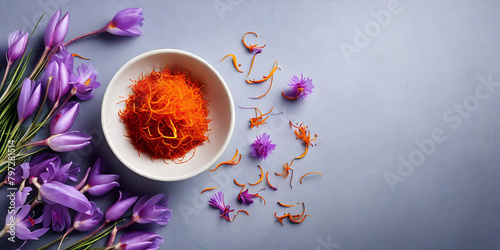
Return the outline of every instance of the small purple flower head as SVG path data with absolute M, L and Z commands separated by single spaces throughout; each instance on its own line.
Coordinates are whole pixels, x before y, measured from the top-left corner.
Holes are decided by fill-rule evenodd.
M 275 149 L 276 145 L 271 143 L 270 136 L 265 133 L 263 134 L 257 137 L 257 138 L 251 146 L 250 150 L 250 154 L 255 158 L 257 158 L 261 160 L 265 160 Z
M 74 219 L 73 227 L 77 230 L 80 231 L 88 231 L 95 227 L 101 220 L 103 216 L 103 214 L 94 202 L 90 202 L 92 207 L 91 212 L 89 213 L 85 213 L 79 212 L 75 214 Z
M 106 193 L 115 187 L 120 185 L 115 181 L 119 179 L 119 176 L 114 174 L 101 174 L 102 167 L 100 158 L 98 158 L 91 169 L 88 179 L 88 183 L 86 187 L 88 193 L 94 196 L 98 196 L 102 195 Z
M 118 12 L 110 22 L 106 25 L 105 30 L 110 33 L 115 35 L 122 36 L 138 36 L 142 35 L 140 28 L 142 27 L 144 19 L 142 15 L 142 8 L 128 8 Z
M 238 195 L 238 199 L 243 203 L 247 205 L 249 205 L 254 202 L 253 199 L 260 196 L 257 195 L 259 194 L 252 194 L 248 193 L 248 189 L 242 192 Z
M 57 113 L 55 114 L 50 123 L 50 135 L 62 134 L 67 132 L 73 124 L 79 112 L 79 103 L 75 101 L 70 101 Z
M 292 87 L 291 92 L 288 96 L 283 93 L 282 94 L 285 98 L 290 100 L 294 100 L 300 97 L 301 99 L 305 99 L 309 94 L 313 92 L 314 85 L 312 83 L 312 79 L 308 77 L 306 78 L 301 74 L 300 80 L 297 76 L 293 76 L 290 80 L 290 83 L 287 84 L 291 87 Z
M 47 171 L 47 168 L 59 168 L 61 161 L 58 155 L 50 153 L 44 153 L 36 155 L 29 163 L 30 168 L 29 173 L 31 177 L 40 177 L 41 174 Z
M 19 185 L 26 179 L 28 179 L 28 178 L 30 174 L 30 168 L 29 163 L 23 163 L 21 164 L 16 166 L 12 172 L 13 174 L 11 175 L 7 175 L 4 181 L 4 184 Z
M 114 249 L 133 250 L 143 249 L 148 250 L 152 250 L 159 249 L 159 246 L 163 243 L 164 239 L 159 235 L 154 233 L 139 231 L 133 231 L 125 233 L 121 236 L 120 241 Z
M 136 201 L 139 198 L 136 196 L 128 198 L 128 194 L 126 193 L 125 193 L 122 198 L 122 193 L 123 192 L 119 191 L 119 196 L 118 201 L 108 208 L 105 214 L 106 221 L 108 222 L 115 221 L 121 218 Z
M 97 73 L 90 64 L 82 64 L 77 67 L 77 75 L 72 75 L 71 79 L 72 85 L 76 88 L 76 92 L 75 96 L 81 100 L 87 100 L 93 97 L 94 93 L 94 89 L 100 88 L 100 83 L 96 81 Z
M 27 119 L 38 107 L 41 96 L 41 84 L 37 84 L 36 82 L 26 78 L 23 82 L 17 105 L 17 112 L 19 121 L 21 122 Z
M 8 50 L 6 55 L 8 64 L 11 64 L 23 55 L 26 49 L 26 48 L 28 41 L 29 34 L 27 32 L 25 33 L 21 30 L 17 30 L 10 34 L 8 41 Z
M 70 72 L 64 62 L 59 63 L 55 60 L 51 60 L 48 65 L 41 79 L 44 88 L 47 89 L 48 87 L 48 96 L 50 100 L 54 103 L 60 99 L 64 96 L 69 92 L 70 88 L 69 82 Z M 49 78 L 52 77 L 52 79 L 49 85 Z
M 56 62 L 59 64 L 64 63 L 65 66 L 71 77 L 71 73 L 73 72 L 74 59 L 74 55 L 68 52 L 65 46 L 59 45 L 58 44 L 59 49 L 58 50 L 51 58 L 49 63 L 52 62 Z
M 64 152 L 73 151 L 82 148 L 90 143 L 91 136 L 87 134 L 80 132 L 76 131 L 72 131 L 67 133 L 54 135 L 48 138 L 44 141 L 44 145 L 48 146 L 53 150 L 57 152 Z
M 69 24 L 69 13 L 67 13 L 63 16 L 61 20 L 59 20 L 61 13 L 60 8 L 52 17 L 49 21 L 47 27 L 45 31 L 44 41 L 46 48 L 52 48 L 54 47 L 63 41 L 67 33 L 68 28 Z
M 230 210 L 230 205 L 226 206 L 224 200 L 224 194 L 221 192 L 217 192 L 219 193 L 213 194 L 212 198 L 209 199 L 209 205 L 213 206 L 219 209 L 221 216 L 229 220 L 229 213 L 235 210 Z
M 39 193 L 44 201 L 48 204 L 59 204 L 64 206 L 75 210 L 82 213 L 88 213 L 92 210 L 92 205 L 86 196 L 73 187 L 56 181 L 52 181 L 50 182 L 46 182 L 42 184 L 34 184 L 39 188 Z
M 164 194 L 157 194 L 149 199 L 145 196 L 139 199 L 133 208 L 132 220 L 137 223 L 142 224 L 152 223 L 155 222 L 160 225 L 166 225 L 169 221 L 172 215 L 172 211 L 168 208 L 168 204 L 169 200 L 167 196 L 164 200 Z
M 71 217 L 68 208 L 62 205 L 58 204 L 45 204 L 43 208 L 43 227 L 48 227 L 51 225 L 53 231 L 58 232 L 69 229 L 71 225 Z
M 80 169 L 79 167 L 73 166 L 72 162 L 70 162 L 62 166 L 54 164 L 49 164 L 46 168 L 46 172 L 41 173 L 39 176 L 42 181 L 43 182 L 56 181 L 65 184 L 69 178 L 70 179 L 75 182 L 77 179 L 77 174 L 79 173 Z
M 10 227 L 11 226 L 15 226 L 15 236 L 22 240 L 38 240 L 38 238 L 47 232 L 50 228 L 43 228 L 32 231 L 30 229 L 34 228 L 34 226 L 42 221 L 43 217 L 41 216 L 34 220 L 29 214 L 31 207 L 30 205 L 24 205 L 13 210 L 9 210 L 9 212 L 6 217 L 5 225 Z M 16 219 L 12 220 L 13 216 Z

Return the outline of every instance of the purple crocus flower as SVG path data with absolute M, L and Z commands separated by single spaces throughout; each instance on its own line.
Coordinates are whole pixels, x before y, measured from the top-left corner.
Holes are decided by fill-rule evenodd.
M 29 177 L 30 173 L 30 168 L 29 163 L 23 163 L 21 164 L 16 166 L 12 172 L 14 174 L 10 175 L 7 175 L 4 181 L 4 184 L 15 185 L 20 185 L 23 181 Z
M 219 209 L 221 216 L 229 220 L 229 213 L 235 210 L 230 210 L 230 205 L 226 206 L 224 200 L 224 194 L 221 192 L 217 192 L 219 193 L 213 194 L 212 198 L 209 199 L 209 205 L 213 206 Z
M 108 222 L 115 221 L 121 218 L 130 207 L 135 203 L 138 198 L 137 196 L 132 197 L 128 198 L 128 194 L 126 192 L 122 197 L 122 193 L 123 192 L 119 191 L 119 196 L 118 201 L 108 208 L 105 214 L 106 221 Z
M 119 243 L 116 245 L 114 249 L 133 250 L 152 250 L 159 249 L 159 246 L 163 243 L 164 239 L 159 235 L 154 233 L 139 231 L 128 232 L 123 234 L 120 239 Z
M 114 174 L 101 174 L 101 169 L 102 167 L 100 158 L 98 158 L 91 169 L 90 172 L 87 185 L 84 188 L 88 193 L 94 196 L 99 196 L 105 194 L 113 188 L 120 185 L 115 181 L 119 179 L 119 176 Z
M 271 143 L 270 136 L 265 133 L 263 134 L 257 137 L 257 138 L 251 146 L 250 150 L 250 154 L 255 158 L 257 158 L 261 160 L 265 160 L 275 149 L 276 145 Z
M 294 76 L 290 79 L 290 83 L 287 84 L 291 87 L 292 87 L 291 93 L 288 94 L 290 95 L 286 95 L 282 92 L 283 97 L 290 100 L 294 100 L 300 97 L 301 99 L 305 99 L 309 94 L 313 92 L 314 84 L 313 86 L 312 81 L 309 77 L 305 78 L 304 77 L 302 73 L 300 79 L 296 76 Z
M 79 173 L 80 169 L 79 167 L 73 166 L 72 162 L 70 162 L 62 166 L 54 164 L 48 164 L 46 168 L 46 172 L 41 173 L 39 176 L 43 183 L 51 181 L 56 181 L 62 183 L 66 183 L 68 179 L 75 181 L 77 180 L 77 174 Z
M 78 99 L 83 100 L 87 100 L 93 97 L 94 93 L 94 89 L 100 88 L 100 83 L 96 81 L 97 73 L 90 64 L 82 64 L 76 68 L 76 72 L 77 70 L 77 75 L 72 75 L 71 82 L 76 89 L 76 93 L 75 95 Z
M 64 152 L 73 151 L 81 148 L 89 144 L 92 137 L 90 135 L 80 132 L 76 131 L 72 131 L 67 133 L 54 135 L 48 138 L 42 142 L 37 144 L 33 143 L 33 145 L 44 145 L 49 146 L 53 150 L 57 152 Z
M 75 101 L 70 101 L 57 113 L 55 114 L 50 123 L 50 135 L 61 134 L 66 133 L 64 132 L 70 131 L 69 130 L 73 124 L 79 112 L 79 103 Z
M 56 181 L 46 182 L 42 184 L 37 183 L 36 176 L 32 181 L 37 187 L 42 198 L 47 204 L 59 204 L 75 210 L 82 213 L 90 213 L 92 206 L 90 202 L 86 197 L 86 196 L 73 187 Z
M 58 232 L 69 229 L 71 222 L 71 217 L 68 208 L 62 205 L 58 204 L 45 204 L 43 207 L 43 227 L 49 227 L 50 224 L 53 231 Z
M 26 78 L 23 82 L 17 105 L 17 110 L 18 118 L 21 123 L 29 117 L 36 109 L 38 107 L 41 95 L 41 84 L 37 84 L 36 82 Z
M 73 70 L 74 60 L 74 55 L 68 52 L 65 46 L 59 45 L 58 44 L 58 49 L 56 53 L 51 57 L 50 62 L 52 62 L 54 61 L 58 63 L 59 64 L 63 63 L 70 74 L 70 77 Z
M 118 12 L 110 22 L 106 25 L 105 30 L 110 33 L 115 35 L 122 36 L 138 36 L 142 35 L 140 28 L 142 27 L 144 19 L 142 15 L 142 8 L 128 8 Z
M 253 199 L 259 197 L 260 197 L 257 192 L 257 194 L 252 194 L 248 193 L 248 189 L 246 189 L 246 190 L 242 192 L 238 195 L 238 199 L 243 203 L 247 205 L 249 205 L 254 202 Z
M 149 199 L 145 196 L 139 199 L 133 208 L 132 220 L 137 223 L 144 224 L 151 223 L 155 222 L 160 225 L 166 225 L 169 221 L 172 215 L 172 211 L 167 207 L 169 201 L 168 197 L 164 199 L 164 194 L 157 194 Z
M 50 153 L 43 153 L 37 155 L 31 160 L 29 164 L 30 168 L 29 171 L 29 175 L 32 177 L 40 177 L 41 174 L 47 171 L 47 168 L 51 167 L 55 168 L 59 168 L 61 161 L 58 155 Z
M 26 187 L 25 187 L 21 190 L 16 192 L 15 197 L 15 208 L 18 208 L 26 204 L 26 201 L 28 196 L 32 190 L 32 188 L 28 186 Z
M 24 54 L 28 41 L 29 34 L 26 31 L 26 33 L 21 30 L 17 30 L 10 34 L 8 41 L 8 47 L 7 56 L 6 54 L 8 64 L 11 64 Z
M 50 228 L 43 228 L 32 231 L 30 229 L 34 228 L 34 226 L 42 221 L 43 217 L 41 216 L 34 220 L 29 214 L 31 207 L 30 205 L 23 205 L 25 206 L 18 207 L 14 210 L 10 210 L 6 217 L 6 221 L 5 222 L 6 228 L 11 226 L 15 227 L 15 236 L 22 240 L 38 240 L 38 238 L 47 232 Z M 11 219 L 16 218 L 13 220 Z
M 88 231 L 95 227 L 99 223 L 103 216 L 103 214 L 94 202 L 90 202 L 92 207 L 90 213 L 85 213 L 79 212 L 75 214 L 74 219 L 73 228 L 74 228 L 79 231 Z
M 52 17 L 49 21 L 47 27 L 45 31 L 44 41 L 46 48 L 52 48 L 54 47 L 63 41 L 67 33 L 69 22 L 69 13 L 67 13 L 63 16 L 61 20 L 59 20 L 61 13 L 60 8 Z
M 69 82 L 70 72 L 64 62 L 58 63 L 57 61 L 51 60 L 48 65 L 41 79 L 41 81 L 45 89 L 49 88 L 48 89 L 48 96 L 50 100 L 54 103 L 64 96 L 69 92 L 70 88 Z M 52 77 L 52 79 L 49 85 L 49 78 Z

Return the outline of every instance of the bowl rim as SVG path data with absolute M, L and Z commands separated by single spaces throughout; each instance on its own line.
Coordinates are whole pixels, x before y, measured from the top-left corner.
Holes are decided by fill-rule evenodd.
M 216 69 L 210 64 L 200 57 L 192 53 L 183 50 L 175 49 L 157 49 L 155 50 L 148 51 L 138 55 L 129 60 L 119 68 L 108 83 L 101 104 L 101 129 L 108 145 L 116 158 L 131 171 L 146 178 L 159 181 L 178 181 L 188 179 L 198 175 L 211 167 L 222 155 L 226 149 L 233 135 L 235 123 L 235 116 L 234 101 L 227 85 L 222 77 Z M 167 176 L 158 176 L 144 172 L 133 166 L 120 154 L 114 144 L 110 143 L 111 139 L 106 128 L 106 120 L 104 116 L 104 112 L 105 104 L 111 96 L 111 89 L 109 87 L 111 83 L 115 82 L 118 77 L 131 65 L 144 58 L 151 56 L 157 55 L 159 54 L 179 54 L 190 57 L 200 62 L 216 75 L 222 85 L 229 101 L 229 106 L 231 115 L 228 134 L 220 149 L 214 157 L 201 168 L 199 168 L 194 171 L 178 176 L 173 177 Z

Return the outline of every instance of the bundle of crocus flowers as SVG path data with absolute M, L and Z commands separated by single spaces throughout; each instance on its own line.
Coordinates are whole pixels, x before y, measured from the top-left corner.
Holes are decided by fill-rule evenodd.
M 79 181 L 80 168 L 71 162 L 64 164 L 56 153 L 77 150 L 91 143 L 91 136 L 78 131 L 71 130 L 72 125 L 79 112 L 79 102 L 92 98 L 95 89 L 100 86 L 96 72 L 90 64 L 83 63 L 76 67 L 74 65 L 75 57 L 84 57 L 68 52 L 67 46 L 84 37 L 105 32 L 120 36 L 138 36 L 142 34 L 140 30 L 144 19 L 140 8 L 129 8 L 118 12 L 111 21 L 102 28 L 76 37 L 64 43 L 69 23 L 69 12 L 62 16 L 59 9 L 50 19 L 45 30 L 44 41 L 45 48 L 33 69 L 29 70 L 27 66 L 33 55 L 27 48 L 34 31 L 30 34 L 19 30 L 12 33 L 8 38 L 7 64 L 0 86 L 0 174 L 6 177 L 0 185 L 8 188 L 10 201 L 4 227 L 0 232 L 0 236 L 13 242 L 18 239 L 22 241 L 22 246 L 29 240 L 36 240 L 50 230 L 61 233 L 61 237 L 47 246 L 59 243 L 59 248 L 70 233 L 75 230 L 89 232 L 88 236 L 74 243 L 66 249 L 86 249 L 103 237 L 109 235 L 105 248 L 124 249 L 157 249 L 164 240 L 161 236 L 148 232 L 127 232 L 115 243 L 118 231 L 135 223 L 144 224 L 148 223 L 167 224 L 171 216 L 167 198 L 160 194 L 150 197 L 131 197 L 119 191 L 119 200 L 104 211 L 88 198 L 104 195 L 119 186 L 117 174 L 102 174 L 102 164 L 99 158 Z M 131 215 L 126 213 L 132 208 Z M 44 139 L 35 141 L 35 137 Z M 38 134 L 43 127 L 43 133 Z

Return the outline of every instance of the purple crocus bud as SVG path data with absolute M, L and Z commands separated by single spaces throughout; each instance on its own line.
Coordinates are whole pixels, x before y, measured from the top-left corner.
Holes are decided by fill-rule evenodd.
M 105 30 L 110 33 L 115 35 L 122 36 L 138 36 L 142 35 L 140 28 L 142 27 L 144 19 L 142 15 L 142 8 L 128 8 L 118 12 L 110 22 L 106 25 Z
M 46 90 L 48 87 L 48 96 L 50 100 L 54 103 L 69 92 L 70 88 L 69 82 L 69 78 L 70 74 L 67 67 L 64 62 L 60 62 L 52 60 L 48 65 L 41 80 L 42 84 Z M 52 79 L 49 86 L 49 78 L 52 77 Z
M 36 183 L 36 176 L 35 178 L 35 186 L 37 186 L 39 190 L 39 193 L 44 201 L 48 204 L 59 204 L 75 210 L 82 213 L 90 213 L 92 206 L 90 202 L 86 197 L 86 196 L 73 187 L 56 181 L 46 182 L 40 185 L 41 184 Z
M 137 223 L 144 224 L 151 223 L 155 222 L 160 225 L 166 225 L 169 221 L 172 215 L 172 212 L 168 207 L 169 198 L 163 199 L 164 195 L 162 194 L 157 194 L 149 199 L 145 196 L 139 199 L 135 205 L 133 211 L 132 220 Z
M 21 164 L 16 166 L 12 172 L 14 174 L 10 175 L 7 175 L 4 181 L 4 184 L 15 185 L 20 185 L 23 181 L 29 177 L 30 173 L 30 168 L 29 163 L 23 163 Z
M 92 207 L 90 213 L 85 213 L 79 212 L 75 214 L 73 226 L 76 230 L 84 232 L 84 231 L 88 231 L 95 227 L 99 223 L 103 216 L 103 214 L 94 202 L 90 202 Z
M 125 193 L 122 198 L 122 193 L 123 192 L 119 191 L 119 196 L 118 201 L 108 208 L 105 214 L 106 221 L 108 222 L 115 221 L 121 218 L 127 211 L 135 202 L 138 198 L 137 196 L 127 198 L 129 194 Z
M 36 109 L 38 107 L 41 95 L 41 84 L 37 84 L 36 82 L 26 78 L 23 82 L 22 86 L 17 105 L 17 112 L 19 121 L 21 122 L 27 119 Z
M 81 65 L 77 67 L 77 75 L 72 75 L 71 81 L 76 89 L 76 93 L 75 95 L 78 99 L 83 100 L 87 100 L 93 97 L 94 93 L 94 89 L 100 88 L 100 83 L 96 81 L 97 73 L 93 68 L 92 65 L 85 64 L 81 64 Z
M 75 101 L 70 101 L 57 113 L 55 114 L 50 123 L 50 134 L 53 135 L 58 134 L 62 134 L 68 131 L 71 127 L 79 112 L 79 103 Z
M 94 196 L 99 196 L 105 194 L 113 188 L 120 185 L 115 181 L 119 179 L 119 176 L 114 174 L 101 174 L 101 167 L 102 167 L 100 158 L 98 158 L 91 169 L 89 176 L 87 185 L 83 188 L 90 194 Z
M 120 239 L 120 242 L 116 245 L 114 249 L 133 250 L 143 249 L 152 250 L 159 249 L 159 246 L 163 243 L 164 239 L 160 235 L 153 233 L 141 231 L 134 231 L 132 232 L 128 232 L 123 234 Z
M 30 205 L 24 205 L 13 210 L 9 210 L 9 212 L 6 217 L 5 226 L 6 224 L 6 230 L 10 230 L 8 225 L 14 223 L 15 227 L 15 235 L 18 239 L 25 240 L 38 240 L 38 238 L 47 232 L 50 228 L 43 228 L 32 231 L 30 229 L 34 228 L 34 226 L 42 221 L 43 217 L 41 216 L 34 220 L 29 214 L 31 207 Z M 12 218 L 15 218 L 13 222 Z
M 64 152 L 73 151 L 81 148 L 89 144 L 92 137 L 89 135 L 81 132 L 75 131 L 70 131 L 72 132 L 67 132 L 63 134 L 59 134 L 51 136 L 44 141 L 42 145 L 48 146 L 53 150 L 57 152 Z
M 58 204 L 45 204 L 43 208 L 43 227 L 48 227 L 51 225 L 53 231 L 58 232 L 69 229 L 71 225 L 71 217 L 68 208 L 62 205 Z
M 29 173 L 31 177 L 40 177 L 41 174 L 46 171 L 48 167 L 59 168 L 61 161 L 58 155 L 50 153 L 44 153 L 36 155 L 29 163 L 30 168 Z
M 8 63 L 11 64 L 24 54 L 28 42 L 28 38 L 29 34 L 27 32 L 25 33 L 21 30 L 17 30 L 10 34 L 8 41 L 8 45 L 7 58 Z
M 44 41 L 46 47 L 50 48 L 54 47 L 63 41 L 67 33 L 68 28 L 69 24 L 69 13 L 66 13 L 61 20 L 59 20 L 61 13 L 60 8 L 52 17 L 49 21 L 45 32 Z

